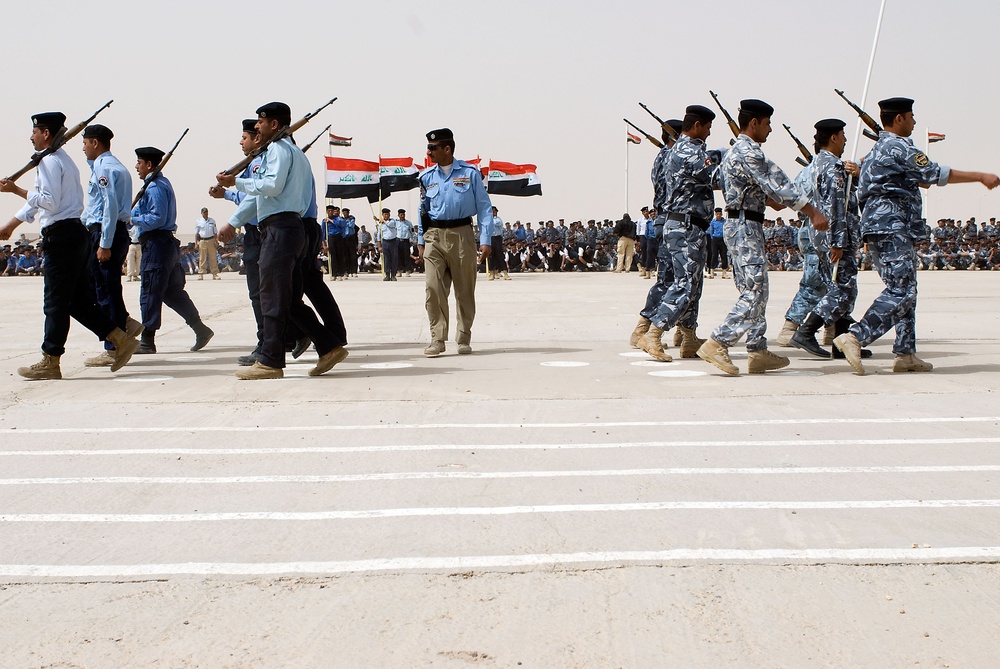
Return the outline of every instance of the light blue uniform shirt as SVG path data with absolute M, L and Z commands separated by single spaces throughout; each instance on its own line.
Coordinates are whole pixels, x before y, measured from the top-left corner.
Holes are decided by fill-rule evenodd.
M 235 189 L 227 189 L 224 193 L 224 199 L 231 201 L 238 205 L 248 196 L 246 194 Z M 244 170 L 239 177 L 248 178 L 253 174 L 255 169 L 259 166 L 262 159 L 258 155 Z M 246 225 L 252 225 L 256 226 L 259 223 L 255 215 L 253 218 L 245 222 Z
M 381 222 L 377 227 L 377 231 L 376 235 L 377 241 L 388 241 L 395 240 L 397 237 L 396 219 L 389 219 L 391 220 Z
M 303 217 L 307 212 L 311 201 L 315 196 L 315 191 L 311 168 L 303 152 L 286 137 L 270 144 L 262 156 L 262 161 L 256 172 L 249 177 L 236 179 L 235 188 L 249 196 L 243 200 L 229 221 L 235 227 L 240 227 L 255 217 L 262 221 L 275 214 L 291 212 Z
M 413 231 L 413 223 L 407 219 L 395 219 L 397 239 L 409 240 Z
M 43 230 L 54 222 L 74 218 L 80 218 L 83 210 L 83 195 L 79 171 L 75 164 L 61 147 L 56 151 L 44 157 L 36 168 L 36 177 L 33 189 L 28 191 L 26 203 L 15 216 L 19 221 L 32 222 L 38 215 L 39 229 Z
M 139 230 L 139 235 L 155 230 L 176 231 L 176 201 L 172 186 L 165 176 L 160 173 L 149 185 L 145 193 L 131 213 L 131 225 Z
M 101 224 L 101 232 L 99 246 L 106 249 L 111 249 L 118 221 L 129 222 L 130 216 L 132 193 L 132 180 L 131 175 L 121 162 L 107 150 L 92 161 L 87 161 L 92 170 L 88 188 L 87 204 L 82 218 L 85 225 Z
M 428 212 L 432 220 L 457 220 L 475 215 L 480 223 L 480 245 L 490 245 L 492 212 L 492 205 L 483 182 L 481 172 L 475 166 L 460 160 L 455 160 L 451 166 L 451 173 L 447 176 L 438 164 L 424 171 L 420 176 L 421 188 L 420 213 L 418 228 L 418 244 L 424 245 L 422 213 Z

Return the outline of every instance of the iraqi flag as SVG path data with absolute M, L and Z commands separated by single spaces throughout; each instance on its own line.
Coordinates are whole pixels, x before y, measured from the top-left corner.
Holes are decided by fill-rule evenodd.
M 365 198 L 372 202 L 378 201 L 380 196 L 380 176 L 379 163 L 365 160 L 341 158 L 329 156 L 326 159 L 326 181 L 327 185 L 326 198 L 335 199 L 348 199 Z
M 379 179 L 383 196 L 393 192 L 405 191 L 417 188 L 419 184 L 419 171 L 412 158 L 387 158 L 379 157 Z
M 936 133 L 927 131 L 927 143 L 933 143 L 943 141 L 945 140 L 945 134 L 941 133 Z
M 350 147 L 352 144 L 352 137 L 341 137 L 336 135 L 332 133 L 329 133 L 329 142 L 330 146 L 339 146 Z
M 627 142 L 635 144 L 641 144 L 642 139 L 638 136 L 634 135 L 627 131 Z
M 516 164 L 491 160 L 488 169 L 487 190 L 489 194 L 519 196 L 541 195 L 541 186 L 536 173 L 536 166 L 529 164 Z

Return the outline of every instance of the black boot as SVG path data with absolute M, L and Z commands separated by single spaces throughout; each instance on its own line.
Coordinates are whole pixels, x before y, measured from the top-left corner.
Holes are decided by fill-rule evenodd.
M 818 357 L 829 359 L 832 355 L 817 342 L 815 336 L 817 331 L 824 326 L 823 320 L 814 313 L 809 313 L 805 321 L 795 332 L 790 339 L 789 343 L 793 346 L 806 351 Z
M 195 344 L 189 350 L 193 352 L 198 351 L 206 346 L 215 334 L 213 330 L 212 330 L 200 320 L 188 324 L 192 328 L 196 335 L 196 339 Z
M 140 336 L 140 345 L 135 354 L 156 354 L 155 337 L 155 332 L 147 329 L 142 332 Z
M 856 321 L 851 316 L 847 316 L 840 319 L 834 323 L 835 336 L 847 333 L 850 325 Z M 833 359 L 845 359 L 845 355 L 834 345 L 831 349 Z M 861 351 L 861 356 L 863 359 L 872 357 L 873 353 L 871 350 L 862 348 Z

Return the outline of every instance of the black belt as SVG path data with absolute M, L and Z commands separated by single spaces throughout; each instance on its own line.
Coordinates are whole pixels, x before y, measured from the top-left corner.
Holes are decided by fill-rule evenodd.
M 198 241 L 209 241 L 215 239 L 215 238 L 214 234 L 212 237 L 203 237 Z
M 760 223 L 765 221 L 763 212 L 757 212 L 749 210 L 733 209 L 726 208 L 727 217 L 731 219 L 736 219 L 742 217 L 746 219 Z
M 302 217 L 296 212 L 287 211 L 285 212 L 281 212 L 270 215 L 263 219 L 258 221 L 258 228 L 263 231 L 269 225 L 283 219 L 294 219 L 300 222 L 302 221 Z
M 54 232 L 55 226 L 64 227 L 68 224 L 82 225 L 81 219 L 77 218 L 69 218 L 55 221 L 40 230 L 40 234 L 44 237 L 47 232 Z
M 140 235 L 139 239 L 139 243 L 144 245 L 145 243 L 154 239 L 173 239 L 174 235 L 173 231 L 161 229 L 154 230 L 150 230 Z
M 709 220 L 690 214 L 686 215 L 673 212 L 668 212 L 666 215 L 666 219 L 672 221 L 685 222 L 689 222 L 697 226 L 703 231 L 707 230 L 710 224 Z
M 430 228 L 452 229 L 472 224 L 472 216 L 461 219 L 449 220 L 428 220 L 425 227 Z

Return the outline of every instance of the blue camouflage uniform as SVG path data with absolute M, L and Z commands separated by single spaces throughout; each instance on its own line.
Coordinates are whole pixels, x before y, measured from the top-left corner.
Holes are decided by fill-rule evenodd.
M 915 240 L 926 238 L 926 223 L 922 216 L 922 202 L 919 190 L 920 184 L 946 186 L 951 173 L 950 168 L 934 163 L 908 139 L 884 130 L 875 145 L 863 161 L 859 182 L 859 199 L 862 210 L 861 227 L 863 238 L 871 250 L 874 264 L 885 286 L 860 321 L 849 327 L 861 345 L 865 346 L 878 339 L 892 327 L 897 328 L 893 351 L 897 355 L 914 354 L 916 350 L 915 321 L 917 290 Z
M 825 234 L 829 247 L 842 249 L 843 253 L 838 266 L 836 281 L 832 279 L 832 267 L 828 262 L 824 262 L 828 273 L 824 275 L 827 290 L 826 294 L 812 310 L 828 326 L 843 318 L 849 317 L 857 297 L 857 251 L 860 245 L 860 219 L 857 197 L 857 182 L 852 179 L 849 203 L 846 192 L 848 179 L 842 161 L 829 151 L 823 150 L 816 155 L 813 162 L 813 202 L 829 219 L 829 230 Z M 820 255 L 821 262 L 829 259 L 825 252 Z
M 708 152 L 703 141 L 681 134 L 666 162 L 665 172 L 667 176 L 665 209 L 661 264 L 669 264 L 672 278 L 651 313 L 643 312 L 643 316 L 652 321 L 653 325 L 665 330 L 677 325 L 694 330 L 696 326 L 707 258 L 707 231 L 713 214 L 714 204 L 713 187 L 719 187 L 719 157 Z
M 814 230 L 809 219 L 800 212 L 799 217 L 802 224 L 798 231 L 797 243 L 801 253 L 803 267 L 798 290 L 785 315 L 786 320 L 802 325 L 810 312 L 825 294 L 830 276 L 830 267 L 827 253 L 829 248 L 826 232 Z M 802 169 L 795 179 L 794 184 L 797 190 L 809 195 L 811 205 L 816 205 L 814 191 L 814 161 Z
M 759 144 L 742 133 L 721 161 L 721 178 L 728 216 L 724 227 L 724 238 L 732 257 L 734 283 L 740 291 L 740 297 L 723 322 L 712 331 L 711 338 L 729 348 L 746 335 L 747 351 L 767 350 L 765 313 L 768 297 L 768 281 L 763 228 L 764 209 L 768 198 L 798 211 L 808 204 L 808 197 L 797 190 L 785 173 L 764 155 Z
M 658 153 L 654 160 L 651 171 L 651 179 L 654 191 L 654 200 L 655 218 L 653 222 L 654 235 L 658 235 L 662 238 L 664 228 L 667 196 L 667 178 L 666 167 L 673 145 L 666 144 Z M 645 304 L 639 314 L 650 321 L 667 288 L 673 281 L 673 268 L 665 245 L 660 244 L 657 250 L 657 273 L 655 282 L 648 292 Z
M 110 151 L 106 151 L 92 161 L 87 161 L 92 170 L 88 186 L 87 203 L 82 219 L 90 232 L 95 252 L 90 264 L 91 277 L 98 303 L 116 326 L 125 331 L 129 313 L 124 301 L 121 277 L 121 268 L 127 256 L 130 242 L 128 234 L 132 194 L 132 175 Z M 99 262 L 95 256 L 98 247 L 110 250 L 111 256 L 107 262 Z M 105 350 L 113 350 L 114 346 L 109 342 L 104 342 Z

